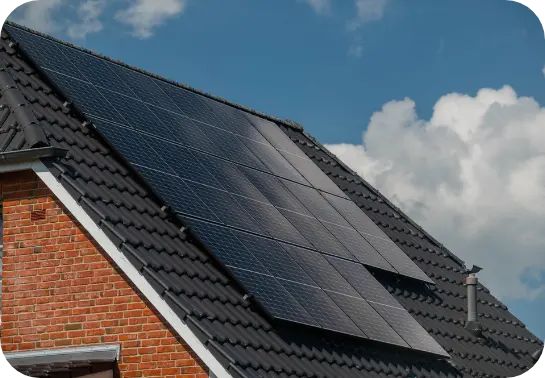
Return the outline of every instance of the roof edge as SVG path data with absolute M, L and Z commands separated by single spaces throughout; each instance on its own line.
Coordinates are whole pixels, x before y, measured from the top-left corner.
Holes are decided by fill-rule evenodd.
M 0 153 L 0 166 L 19 163 L 35 161 L 41 159 L 47 159 L 63 157 L 68 153 L 68 150 L 62 148 L 56 147 L 42 147 L 38 148 L 34 148 L 8 152 Z
M 8 20 L 4 23 L 9 25 L 64 45 L 71 47 L 107 61 L 146 75 L 203 96 L 257 116 L 261 117 L 273 122 L 279 123 L 297 130 L 304 130 L 301 124 L 291 120 L 286 120 L 275 117 L 254 109 L 245 106 L 195 88 L 185 84 L 167 78 L 117 60 L 107 56 L 49 35 L 24 26 Z M 9 34 L 9 31 L 4 31 L 8 34 Z
M 82 206 L 53 174 L 43 162 L 37 161 L 32 164 L 31 168 L 71 214 L 77 220 L 93 239 L 112 260 L 165 320 L 203 362 L 208 370 L 214 373 L 217 378 L 234 378 L 228 370 L 232 366 L 226 367 L 211 353 L 206 343 L 202 342 L 183 319 L 169 306 L 165 300 L 147 280 L 104 231 L 93 219 Z

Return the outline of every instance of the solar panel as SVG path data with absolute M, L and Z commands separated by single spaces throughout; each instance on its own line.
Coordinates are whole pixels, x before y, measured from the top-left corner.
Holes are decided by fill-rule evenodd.
M 408 345 L 390 325 L 363 299 L 335 293 L 327 293 L 330 297 L 339 307 L 363 332 L 368 338 L 379 341 L 400 346 L 408 347 Z
M 323 328 L 340 332 L 357 336 L 365 336 L 362 332 L 354 323 L 331 299 L 324 291 L 317 287 L 296 283 L 284 280 L 279 280 L 287 290 L 317 322 Z
M 356 231 L 352 229 L 336 225 L 331 223 L 323 222 L 322 224 L 334 235 L 336 235 L 338 239 L 344 246 L 356 259 L 358 261 L 366 265 L 393 272 L 397 272 L 385 258 L 380 254 Z
M 315 217 L 321 220 L 337 224 L 342 226 L 352 228 L 345 219 L 322 197 L 318 191 L 312 188 L 286 180 L 282 180 L 283 184 L 290 190 Z
M 270 203 L 277 207 L 293 211 L 311 216 L 310 212 L 306 209 L 292 193 L 287 190 L 287 189 L 278 178 L 272 175 L 248 168 L 242 167 L 240 170 L 245 176 L 263 195 Z
M 314 326 L 320 326 L 316 321 L 283 286 L 279 284 L 278 280 L 272 276 L 255 273 L 247 270 L 232 268 L 233 272 L 246 288 L 262 303 L 268 303 L 267 309 L 274 317 L 286 320 Z
M 170 135 L 169 129 L 151 112 L 149 107 L 144 103 L 136 99 L 122 95 L 121 94 L 104 89 L 99 89 L 99 92 L 108 103 L 117 110 L 124 120 L 122 123 L 131 127 L 139 131 L 162 137 Z
M 408 312 L 401 308 L 391 307 L 379 304 L 370 303 L 373 307 L 390 325 L 412 348 L 448 357 L 448 354 Z
M 218 125 L 220 122 L 215 115 L 199 98 L 199 96 L 182 88 L 173 85 L 157 79 L 153 79 L 157 86 L 171 99 L 182 114 L 187 116 L 192 119 L 212 125 Z
M 353 202 L 327 193 L 320 193 L 351 225 L 354 228 L 360 233 L 367 234 L 382 238 L 387 238 L 386 234 Z
M 147 140 L 139 133 L 135 130 L 97 119 L 91 118 L 95 126 L 100 129 L 101 133 L 106 136 L 107 140 L 115 146 L 117 150 L 121 152 L 124 157 L 134 164 L 159 171 L 163 171 L 168 174 L 175 176 L 176 172 L 169 167 L 166 160 L 163 160 L 159 154 L 149 145 Z
M 180 110 L 174 103 L 157 85 L 153 79 L 148 76 L 127 68 L 121 66 L 117 64 L 108 62 L 107 64 L 115 74 L 127 83 L 130 83 L 130 87 L 133 93 L 142 101 L 175 112 Z M 115 87 L 109 86 L 108 88 L 115 90 Z
M 310 217 L 305 215 L 282 209 L 280 211 L 301 233 L 317 250 L 333 255 L 334 255 L 349 259 L 354 259 L 354 257 L 316 218 Z
M 301 183 L 309 185 L 308 183 L 298 171 L 294 169 L 292 165 L 280 154 L 280 152 L 270 145 L 256 142 L 252 140 L 243 139 L 243 143 L 260 159 L 270 172 L 278 176 Z
M 140 174 L 145 178 L 147 182 L 153 182 L 153 190 L 162 198 L 176 211 L 186 215 L 213 221 L 217 222 L 221 222 L 219 218 L 212 212 L 208 206 L 199 199 L 183 181 L 175 176 L 168 175 L 162 172 L 138 166 L 136 167 Z
M 266 139 L 251 125 L 246 117 L 244 117 L 243 113 L 239 110 L 216 101 L 206 98 L 201 98 L 204 103 L 209 107 L 216 116 L 220 122 L 214 123 L 215 126 L 222 128 L 240 136 L 262 143 L 267 143 Z
M 371 273 L 361 265 L 353 262 L 329 256 L 326 256 L 327 259 L 355 289 L 365 300 L 392 306 L 401 307 L 395 298 L 373 277 Z
M 228 266 L 252 271 L 258 273 L 271 275 L 262 263 L 252 254 L 229 228 L 202 221 L 194 220 L 189 221 L 192 232 L 199 237 L 199 238 L 222 263 Z
M 218 102 L 120 65 L 9 26 L 15 39 L 22 41 L 29 55 L 95 125 L 104 136 L 138 171 L 161 198 L 187 221 L 191 230 L 273 317 L 445 356 L 441 348 L 362 264 L 407 275 L 428 282 L 432 282 L 296 145 L 275 123 Z
M 103 88 L 115 88 L 116 92 L 133 97 L 137 97 L 129 87 L 110 67 L 104 60 L 87 53 L 80 51 L 76 49 L 58 45 L 64 55 L 69 59 L 88 82 Z M 68 75 L 73 75 L 73 72 L 67 72 Z
M 185 182 L 191 189 L 213 212 L 224 224 L 233 227 L 264 235 L 268 234 L 252 217 L 244 208 L 240 206 L 234 197 L 226 191 L 220 190 L 207 186 L 192 182 Z
M 160 137 L 183 145 L 195 149 L 209 153 L 217 154 L 219 150 L 207 136 L 199 130 L 194 121 L 182 115 L 168 111 L 167 110 L 154 107 L 150 107 L 150 111 L 158 118 L 165 127 L 167 131 L 165 134 L 160 127 L 147 131 L 153 135 L 160 136 Z
M 91 116 L 96 116 L 106 120 L 116 122 L 122 124 L 125 122 L 124 118 L 117 112 L 92 84 L 53 71 L 45 70 L 46 75 L 54 81 L 74 103 L 82 110 L 84 114 Z
M 267 172 L 269 171 L 257 157 L 232 133 L 216 127 L 199 123 L 195 123 L 199 130 L 209 138 L 214 144 L 218 146 L 223 156 L 234 162 L 261 170 Z
M 291 245 L 284 244 L 283 247 L 299 265 L 304 270 L 308 273 L 308 274 L 316 283 L 316 284 L 324 290 L 332 291 L 338 293 L 355 296 L 360 296 L 351 285 L 329 262 L 323 255 L 317 252 L 308 250 Z
M 238 196 L 237 199 L 240 204 L 246 209 L 248 213 L 252 214 L 254 217 L 272 237 L 278 240 L 284 241 L 311 248 L 313 247 L 304 236 L 299 232 L 297 228 L 284 217 L 280 211 L 270 204 L 265 203 Z
M 267 269 L 272 275 L 278 278 L 315 286 L 316 284 L 313 280 L 278 242 L 273 240 L 239 231 L 233 231 L 242 242 Z
M 225 189 L 232 194 L 234 194 L 256 200 L 262 202 L 267 203 L 267 199 L 248 179 L 242 172 L 243 167 L 235 165 L 231 162 L 227 161 L 205 154 L 196 152 L 195 155 L 206 169 L 217 178 Z
M 74 76 L 80 79 L 85 79 L 74 65 L 60 50 L 59 44 L 45 38 L 29 33 L 25 31 L 8 25 L 4 25 L 3 28 L 5 28 L 15 40 L 24 46 L 24 51 L 36 62 L 43 68 L 45 68 L 68 75 Z
M 369 236 L 366 239 L 400 274 L 419 279 L 433 284 L 433 281 L 392 241 Z

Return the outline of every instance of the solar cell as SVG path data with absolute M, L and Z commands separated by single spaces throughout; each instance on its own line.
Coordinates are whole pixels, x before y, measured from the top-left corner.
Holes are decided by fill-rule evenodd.
M 263 274 L 270 274 L 263 264 L 250 252 L 230 229 L 219 225 L 193 219 L 188 222 L 190 225 L 190 229 L 219 260 L 224 264 L 228 266 L 244 269 Z
M 62 46 L 47 39 L 8 25 L 4 25 L 3 28 L 5 28 L 16 41 L 20 43 L 24 52 L 43 68 L 45 68 L 81 79 L 85 79 L 74 65 L 61 51 Z
M 166 109 L 173 111 L 179 111 L 178 107 L 171 100 L 156 84 L 154 80 L 148 76 L 131 69 L 123 67 L 115 63 L 107 62 L 108 65 L 115 74 L 127 83 L 130 83 L 130 87 L 132 91 L 141 101 Z M 109 88 L 116 89 L 110 86 Z
M 448 354 L 406 310 L 374 303 L 370 303 L 373 308 L 380 314 L 401 337 L 413 348 L 448 357 Z
M 287 189 L 277 177 L 249 168 L 241 167 L 240 170 L 246 177 L 264 196 L 272 204 L 277 207 L 287 209 L 307 215 L 311 215 L 309 211 L 298 201 L 292 193 L 287 190 Z
M 91 116 L 96 116 L 109 121 L 113 121 L 119 123 L 123 123 L 124 119 L 108 102 L 99 92 L 94 86 L 89 83 L 52 71 L 46 70 L 45 72 L 71 101 L 78 106 L 84 114 Z
M 282 180 L 283 183 L 293 194 L 317 219 L 322 220 L 346 227 L 351 228 L 348 222 L 324 199 L 317 190 L 309 187 L 286 180 Z
M 231 193 L 267 203 L 267 199 L 263 195 L 246 177 L 240 170 L 241 166 L 238 166 L 231 162 L 220 159 L 203 153 L 195 152 L 195 155 L 206 169 L 213 174 L 227 191 Z
M 335 236 L 358 261 L 366 265 L 393 272 L 397 272 L 386 259 L 375 250 L 359 233 L 352 229 L 336 225 L 331 223 L 323 222 L 322 224 Z
M 249 113 L 244 113 L 246 117 L 254 126 L 269 142 L 273 146 L 278 149 L 303 158 L 307 156 L 297 146 L 275 123 Z
M 427 282 L 432 283 L 434 282 L 392 241 L 378 238 L 371 236 L 366 237 L 366 239 L 399 273 L 411 277 Z
M 371 274 L 367 269 L 360 264 L 353 262 L 329 256 L 325 257 L 358 292 L 365 300 L 397 307 L 401 307 L 397 301 Z
M 317 219 L 287 210 L 279 209 L 279 210 L 312 245 L 318 250 L 330 254 L 349 259 L 356 259 Z
M 204 133 L 220 150 L 223 156 L 234 162 L 248 166 L 267 172 L 269 171 L 257 157 L 232 133 L 213 126 L 207 125 L 200 123 L 196 123 L 196 125 L 202 133 Z
M 220 183 L 199 161 L 190 150 L 179 145 L 155 138 L 148 136 L 145 141 L 156 151 L 158 155 L 162 156 L 164 161 L 168 161 L 168 165 L 176 175 L 185 180 L 195 181 L 199 183 L 217 188 L 222 189 L 222 185 Z
M 354 323 L 328 296 L 324 291 L 317 287 L 306 285 L 284 280 L 278 280 L 286 289 L 314 318 L 323 328 L 361 337 L 365 336 L 359 328 Z
M 213 124 L 216 126 L 222 128 L 240 136 L 254 140 L 263 143 L 267 143 L 266 139 L 258 132 L 243 114 L 241 111 L 231 106 L 206 98 L 201 98 L 204 103 L 215 113 L 220 122 Z
M 150 111 L 158 118 L 168 131 L 168 134 L 162 134 L 160 128 L 155 129 L 156 133 L 150 132 L 153 134 L 189 147 L 209 153 L 220 154 L 218 147 L 214 145 L 207 136 L 200 131 L 193 120 L 184 116 L 162 109 L 155 107 L 150 107 Z
M 183 214 L 216 222 L 221 222 L 219 218 L 208 208 L 206 204 L 201 201 L 182 180 L 174 176 L 171 176 L 164 173 L 139 166 L 135 166 L 148 183 L 153 183 L 153 189 L 164 201 L 176 211 Z
M 282 247 L 279 243 L 273 240 L 239 231 L 233 231 L 238 238 L 267 269 L 275 277 L 293 281 L 309 285 L 317 285 L 312 279 Z
M 327 193 L 321 193 L 324 198 L 360 233 L 367 234 L 383 238 L 387 238 L 386 234 L 353 202 L 350 200 L 337 197 Z
M 97 119 L 93 119 L 93 123 L 98 129 L 107 139 L 126 159 L 135 164 L 141 166 L 164 172 L 171 175 L 177 175 L 152 147 L 151 147 L 140 133 L 134 130 Z
M 220 122 L 213 112 L 200 100 L 198 95 L 182 88 L 173 85 L 160 80 L 154 79 L 154 80 L 157 85 L 175 104 L 181 113 L 195 120 L 207 123 L 211 125 L 216 125 Z
M 122 94 L 133 97 L 136 96 L 129 87 L 110 67 L 104 60 L 74 48 L 58 45 L 62 52 L 77 68 L 82 74 L 85 79 L 91 83 L 100 87 L 110 89 Z
M 233 272 L 238 279 L 246 288 L 253 295 L 257 298 L 260 303 L 266 303 L 268 312 L 274 317 L 286 320 L 314 326 L 320 326 L 314 319 L 293 297 L 278 281 L 277 279 L 269 275 L 265 275 L 242 269 L 232 268 Z
M 405 347 L 409 346 L 399 335 L 365 300 L 349 296 L 327 292 L 329 296 L 365 334 L 368 338 L 379 341 Z
M 358 293 L 351 285 L 329 262 L 324 256 L 318 252 L 301 248 L 291 245 L 283 244 L 282 246 L 308 275 L 315 281 L 317 285 L 324 290 L 326 290 L 353 296 L 359 297 Z M 293 281 L 299 282 L 297 279 Z
M 309 158 L 303 158 L 284 152 L 280 152 L 306 180 L 316 188 L 344 198 L 345 196 L 343 192 L 339 189 L 337 185 L 330 180 Z
M 301 175 L 275 148 L 268 144 L 259 143 L 249 139 L 241 138 L 242 142 L 254 153 L 269 170 L 272 173 L 278 176 L 304 184 L 310 185 Z
M 254 217 L 273 238 L 284 241 L 311 248 L 312 246 L 290 222 L 272 205 L 257 201 L 252 200 L 245 197 L 237 196 L 238 202 L 246 209 L 248 213 L 252 214 Z
M 106 89 L 99 89 L 100 93 L 112 107 L 114 107 L 124 120 L 123 124 L 127 125 L 139 131 L 162 137 L 168 137 L 171 133 L 165 125 L 152 113 L 147 105 L 139 100 L 116 93 Z
M 267 235 L 267 233 L 252 217 L 244 208 L 239 205 L 233 196 L 227 192 L 193 182 L 186 181 L 186 183 L 193 191 L 213 212 L 225 225 L 265 235 Z

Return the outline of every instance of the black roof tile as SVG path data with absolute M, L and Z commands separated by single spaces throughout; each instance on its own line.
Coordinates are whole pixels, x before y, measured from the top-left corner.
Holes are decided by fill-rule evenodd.
M 392 280 L 391 276 L 377 272 L 377 278 L 433 337 L 451 354 L 452 361 L 438 360 L 429 356 L 281 321 L 270 322 L 252 302 L 244 299 L 244 293 L 224 268 L 194 242 L 190 234 L 180 231 L 180 223 L 162 210 L 162 205 L 135 172 L 99 135 L 85 126 L 76 109 L 64 106 L 66 99 L 52 88 L 33 65 L 18 49 L 9 46 L 9 36 L 3 31 L 0 43 L 0 61 L 31 109 L 50 145 L 68 148 L 67 156 L 49 165 L 54 174 L 158 291 L 164 293 L 165 300 L 202 340 L 235 377 L 477 377 L 500 377 L 520 374 L 534 364 L 531 355 L 542 343 L 481 285 L 479 310 L 486 340 L 478 340 L 464 329 L 466 292 L 462 282 L 464 263 L 427 234 L 379 193 L 306 134 L 299 126 L 254 112 L 280 124 L 288 136 L 393 240 L 437 284 L 426 287 L 403 278 Z M 0 153 L 31 148 L 22 130 L 25 120 L 13 112 L 14 104 L 3 94 L 0 98 Z

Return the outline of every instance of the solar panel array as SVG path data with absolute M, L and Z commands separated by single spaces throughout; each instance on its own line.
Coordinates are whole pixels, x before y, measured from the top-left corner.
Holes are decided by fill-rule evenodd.
M 184 217 L 192 230 L 212 253 L 221 261 L 273 317 L 441 355 L 449 356 L 367 270 L 365 265 L 428 282 L 433 282 L 364 213 L 272 122 L 166 82 L 76 49 L 11 26 L 5 25 L 9 33 L 62 91 L 85 114 L 116 149 L 129 160 L 167 204 Z

